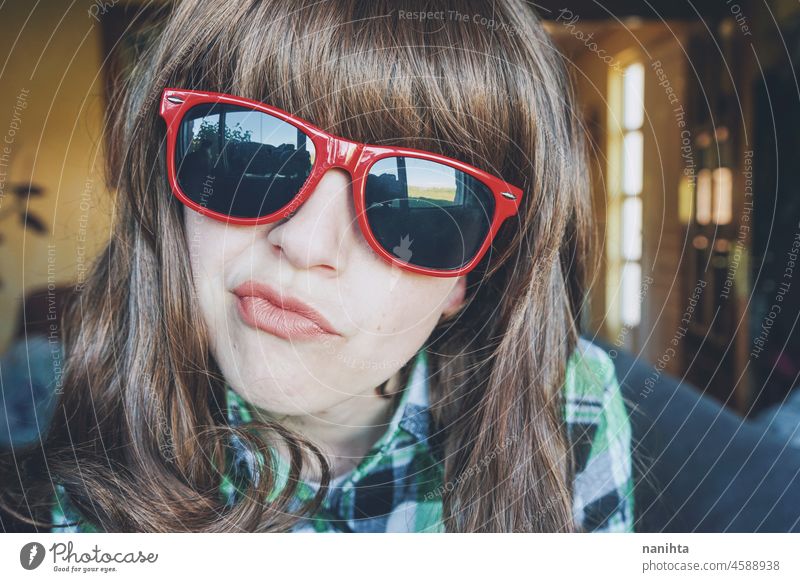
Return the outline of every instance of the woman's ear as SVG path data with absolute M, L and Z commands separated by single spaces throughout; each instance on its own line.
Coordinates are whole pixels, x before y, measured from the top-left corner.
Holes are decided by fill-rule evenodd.
M 466 291 L 466 276 L 462 275 L 456 279 L 456 283 L 450 293 L 445 300 L 443 306 L 442 316 L 440 320 L 444 319 L 448 319 L 454 315 L 463 307 Z

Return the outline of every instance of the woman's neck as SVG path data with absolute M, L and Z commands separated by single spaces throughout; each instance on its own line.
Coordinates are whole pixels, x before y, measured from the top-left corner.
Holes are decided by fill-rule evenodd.
M 390 398 L 379 396 L 375 390 L 368 395 L 354 396 L 323 412 L 311 415 L 285 416 L 277 416 L 261 409 L 256 409 L 256 415 L 273 422 L 277 422 L 301 435 L 319 447 L 329 464 L 332 478 L 339 477 L 353 470 L 387 429 L 396 406 L 397 378 L 393 376 L 386 385 L 385 393 L 394 396 Z M 304 464 L 303 479 L 319 482 L 321 478 L 321 472 L 315 457 L 307 456 L 309 463 Z M 277 452 L 287 458 L 287 451 L 280 445 Z

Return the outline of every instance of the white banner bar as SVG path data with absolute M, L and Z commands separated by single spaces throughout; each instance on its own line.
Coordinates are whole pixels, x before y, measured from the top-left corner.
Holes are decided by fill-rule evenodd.
M 0 569 L 3 580 L 95 579 L 120 581 L 148 579 L 153 576 L 180 576 L 182 580 L 273 580 L 376 581 L 481 580 L 677 580 L 800 580 L 798 537 L 793 534 L 484 534 L 462 535 L 406 534 L 307 535 L 253 534 L 7 534 L 0 536 Z

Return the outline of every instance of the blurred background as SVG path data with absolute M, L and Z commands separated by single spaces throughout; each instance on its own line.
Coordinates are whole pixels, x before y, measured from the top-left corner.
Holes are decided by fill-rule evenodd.
M 800 4 L 795 0 L 727 1 L 542 0 L 536 3 L 557 45 L 568 60 L 579 91 L 581 112 L 590 140 L 596 221 L 603 260 L 583 316 L 588 337 L 604 341 L 612 356 L 625 351 L 652 366 L 640 389 L 644 395 L 664 373 L 690 383 L 740 414 L 751 415 L 787 398 L 800 373 L 800 268 L 795 272 L 800 246 L 799 142 L 800 116 L 797 65 L 800 54 Z M 12 0 L 0 4 L 0 135 L 0 352 L 5 354 L 2 378 L 7 399 L 16 369 L 42 375 L 41 390 L 47 392 L 47 378 L 61 369 L 57 345 L 63 301 L 79 287 L 90 263 L 110 236 L 113 199 L 102 178 L 105 111 L 116 85 L 159 27 L 159 2 L 115 1 L 71 1 L 38 3 Z M 25 363 L 32 348 L 50 352 L 54 371 L 28 370 Z

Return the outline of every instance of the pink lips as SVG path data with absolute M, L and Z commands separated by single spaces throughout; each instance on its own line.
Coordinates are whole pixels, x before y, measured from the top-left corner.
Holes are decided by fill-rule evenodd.
M 340 335 L 336 329 L 319 313 L 309 306 L 294 298 L 282 295 L 267 285 L 253 281 L 247 281 L 232 289 L 237 298 L 237 305 L 240 316 L 246 324 L 285 339 L 311 339 L 326 335 Z

